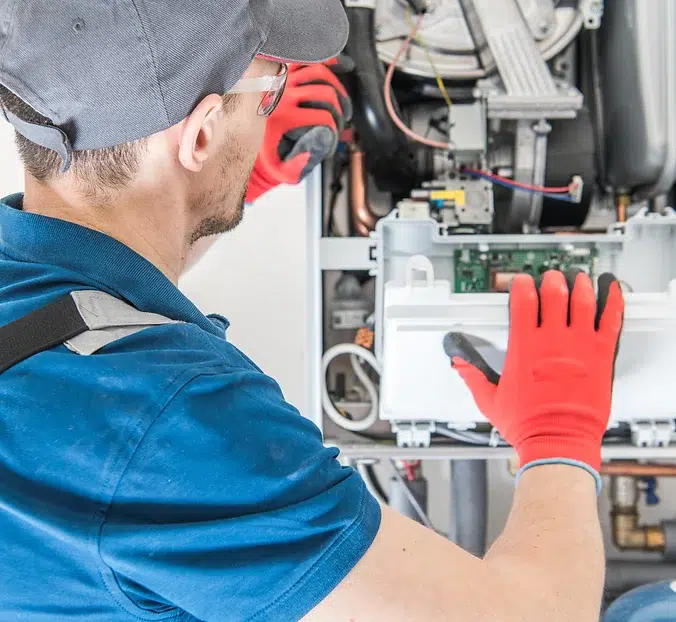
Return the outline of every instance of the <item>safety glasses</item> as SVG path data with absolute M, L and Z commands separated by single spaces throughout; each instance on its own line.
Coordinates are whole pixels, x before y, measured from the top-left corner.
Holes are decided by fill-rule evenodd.
M 264 76 L 256 78 L 241 78 L 228 93 L 232 94 L 239 93 L 249 93 L 262 92 L 263 94 L 257 112 L 259 116 L 267 117 L 275 110 L 284 92 L 287 80 L 288 72 L 288 64 L 282 63 L 278 74 L 274 76 Z

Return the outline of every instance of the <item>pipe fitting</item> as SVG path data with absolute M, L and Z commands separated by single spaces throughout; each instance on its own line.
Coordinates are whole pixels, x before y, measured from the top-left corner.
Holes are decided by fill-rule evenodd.
M 625 476 L 612 477 L 610 493 L 612 503 L 611 520 L 613 541 L 616 547 L 623 551 L 640 551 L 665 552 L 665 533 L 663 527 L 658 525 L 640 525 L 638 506 L 639 492 L 636 478 Z

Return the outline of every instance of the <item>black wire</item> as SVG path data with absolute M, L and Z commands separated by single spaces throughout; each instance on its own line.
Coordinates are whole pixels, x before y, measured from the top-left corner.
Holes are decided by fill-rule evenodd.
M 342 182 L 342 178 L 346 171 L 349 161 L 347 157 L 343 155 L 337 154 L 333 164 L 332 177 L 332 181 L 329 187 L 330 191 L 330 195 L 328 211 L 328 215 L 327 234 L 329 237 L 333 235 L 335 210 L 337 204 L 337 200 L 344 187 Z
M 375 491 L 385 502 L 385 503 L 389 504 L 389 499 L 376 474 L 374 468 L 372 464 L 363 465 L 365 472 L 370 481 L 371 486 Z

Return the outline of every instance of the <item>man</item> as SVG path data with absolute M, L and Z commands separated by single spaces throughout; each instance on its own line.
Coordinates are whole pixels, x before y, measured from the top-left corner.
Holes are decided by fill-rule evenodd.
M 538 292 L 529 277 L 516 278 L 511 297 L 510 345 L 502 379 L 493 374 L 458 335 L 453 361 L 481 408 L 518 452 L 523 466 L 506 530 L 482 560 L 373 501 L 356 473 L 337 464 L 335 450 L 324 448 L 318 430 L 284 401 L 277 385 L 226 340 L 224 318 L 203 316 L 175 287 L 191 246 L 198 238 L 234 227 L 241 219 L 243 198 L 265 133 L 265 117 L 278 103 L 288 62 L 307 65 L 338 55 L 348 32 L 339 0 L 4 0 L 0 6 L 0 79 L 4 114 L 15 126 L 27 173 L 25 194 L 8 197 L 0 208 L 0 326 L 2 373 L 0 380 L 0 620 L 421 620 L 595 620 L 598 613 L 603 579 L 603 553 L 596 504 L 601 439 L 609 416 L 613 361 L 622 321 L 622 296 L 613 279 L 601 281 L 598 304 L 589 277 L 547 273 Z M 293 146 L 262 174 L 272 180 L 301 174 L 313 156 L 315 140 Z M 292 174 L 283 167 L 301 154 Z

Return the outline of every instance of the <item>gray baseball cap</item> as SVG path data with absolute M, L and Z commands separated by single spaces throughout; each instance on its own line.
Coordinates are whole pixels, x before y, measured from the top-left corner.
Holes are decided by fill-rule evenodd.
M 63 171 L 69 167 L 71 151 L 103 148 L 139 139 L 165 129 L 185 118 L 205 95 L 225 92 L 234 86 L 256 55 L 297 63 L 321 62 L 337 55 L 346 43 L 348 32 L 347 18 L 340 0 L 0 0 L 0 83 L 52 122 L 46 126 L 27 122 L 3 108 L 4 117 L 29 140 L 57 151 L 63 160 Z

